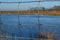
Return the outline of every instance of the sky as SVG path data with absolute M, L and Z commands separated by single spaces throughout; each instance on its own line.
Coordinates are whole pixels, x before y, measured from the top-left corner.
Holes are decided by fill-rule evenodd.
M 38 3 L 38 2 L 27 3 L 23 3 L 19 4 L 19 10 L 25 10 L 29 9 L 33 7 L 41 7 L 50 8 L 54 6 L 60 6 L 60 1 L 58 0 L 59 1 L 54 1 L 48 0 L 50 1 L 42 2 Z M 16 3 L 8 3 L 10 4 L 6 3 L 0 3 L 0 10 L 18 10 L 18 4 Z M 33 1 L 38 1 L 36 0 L 0 0 L 0 2 L 20 2 Z M 44 1 L 46 0 L 43 0 Z M 41 0 L 41 1 L 42 1 L 42 0 Z

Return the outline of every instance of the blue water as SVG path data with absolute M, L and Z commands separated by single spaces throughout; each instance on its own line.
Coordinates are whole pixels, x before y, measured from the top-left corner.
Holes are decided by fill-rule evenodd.
M 16 35 L 18 37 L 20 37 L 20 35 L 23 37 L 32 37 L 30 38 L 34 37 L 38 37 L 38 30 L 39 26 L 37 25 L 38 23 L 38 15 L 19 15 L 20 23 L 22 25 L 18 26 L 18 21 L 19 23 L 18 19 L 18 15 L 16 14 L 0 14 L 1 15 L 1 19 L 3 24 L 1 24 L 2 29 L 5 36 L 9 34 L 7 33 L 11 34 L 9 35 L 14 37 Z M 43 15 L 39 15 L 40 24 L 49 24 L 47 25 L 40 25 L 40 32 L 44 32 L 46 36 L 47 32 L 52 32 L 57 40 L 58 39 L 60 38 L 60 16 L 49 16 Z M 33 25 L 32 26 L 32 24 L 33 24 Z M 35 34 L 36 34 L 36 35 L 35 36 Z M 13 38 L 13 40 L 14 40 L 14 39 Z

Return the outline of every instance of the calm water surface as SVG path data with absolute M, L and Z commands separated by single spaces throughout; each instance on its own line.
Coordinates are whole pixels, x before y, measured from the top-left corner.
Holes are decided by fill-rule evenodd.
M 1 28 L 5 36 L 9 33 L 11 36 L 15 36 L 15 34 L 18 38 L 21 34 L 23 37 L 31 37 L 29 36 L 34 37 L 36 37 L 34 36 L 38 37 L 38 30 L 39 26 L 37 25 L 38 23 L 38 15 L 19 15 L 20 24 L 22 25 L 18 26 L 18 21 L 19 23 L 18 19 L 18 15 L 16 14 L 0 14 L 1 16 L 1 20 L 3 24 L 1 24 Z M 56 39 L 60 38 L 60 16 L 49 16 L 43 15 L 39 15 L 40 23 L 41 24 L 49 24 L 47 25 L 40 25 L 40 32 L 44 32 L 46 36 L 47 32 L 52 32 L 54 35 Z M 35 36 L 35 34 L 36 34 L 36 35 Z M 14 40 L 14 39 L 13 38 L 13 40 Z

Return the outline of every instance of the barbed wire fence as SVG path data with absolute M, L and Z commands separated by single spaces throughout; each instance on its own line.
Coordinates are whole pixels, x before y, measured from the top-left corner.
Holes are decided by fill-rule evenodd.
M 3 23 L 1 19 L 1 14 L 0 17 L 0 40 L 6 40 L 5 38 L 7 38 L 7 40 L 10 40 L 12 39 L 16 40 L 20 39 L 18 40 L 51 40 L 49 39 L 54 40 L 53 38 L 45 38 L 41 37 L 40 39 L 40 32 L 41 34 L 40 30 L 40 26 L 52 26 L 49 24 L 40 24 L 40 20 L 39 9 L 38 12 L 38 24 L 24 24 L 20 24 L 20 16 L 19 11 L 19 7 L 21 3 L 27 3 L 38 2 L 39 4 L 38 5 L 40 8 L 40 4 L 39 6 L 40 2 L 45 2 L 43 1 L 28 1 L 26 2 L 0 2 L 1 3 L 18 3 L 18 13 L 17 11 L 18 15 L 17 18 L 18 16 L 18 24 L 13 24 L 12 23 L 13 27 L 15 26 L 13 25 L 17 25 L 18 27 L 19 34 L 20 34 L 18 38 L 16 35 L 16 34 L 13 36 L 10 35 L 10 32 L 7 31 L 8 34 L 6 35 L 8 36 L 4 36 L 4 33 L 2 29 L 2 25 L 4 24 L 8 25 L 12 25 L 10 24 L 4 23 Z M 21 27 L 21 25 L 26 26 L 24 25 L 32 26 L 30 25 L 36 26 L 37 25 L 38 27 L 38 32 L 39 38 L 35 38 L 23 37 L 22 34 L 23 36 L 21 29 L 20 25 Z M 58 25 L 53 24 L 53 25 L 58 26 Z M 50 33 L 48 37 L 51 35 Z M 8 29 L 7 28 L 7 30 L 8 30 Z M 30 36 L 31 36 L 31 35 L 30 34 Z M 52 35 L 52 37 L 53 37 L 53 36 Z

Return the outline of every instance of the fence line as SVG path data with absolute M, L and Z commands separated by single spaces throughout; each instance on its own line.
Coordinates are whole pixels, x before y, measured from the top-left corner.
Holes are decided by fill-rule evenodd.
M 40 0 L 38 1 L 31 1 L 19 2 L 1 2 L 0 0 L 0 3 L 27 3 L 38 2 L 53 2 L 49 0 L 42 1 Z M 56 1 L 58 0 L 53 0 Z M 59 0 L 59 1 L 60 1 L 60 0 Z
M 19 8 L 20 4 L 19 6 L 20 3 L 18 3 L 18 29 L 20 34 L 20 38 L 21 36 L 22 38 L 22 33 L 20 29 L 20 19 L 19 12 Z M 21 38 L 19 39 L 22 40 Z
M 29 25 L 34 26 L 39 26 L 37 25 L 44 26 L 58 26 L 56 27 L 60 26 L 60 24 L 19 24 L 25 26 L 31 26 Z M 2 23 L 2 24 L 14 26 L 18 26 L 18 24 L 14 24 Z
M 25 2 L 0 2 L 1 3 L 27 3 L 38 2 L 44 2 L 42 1 L 27 1 Z
M 40 35 L 40 21 L 39 10 L 38 11 L 38 32 Z M 38 6 L 39 8 L 40 4 L 39 6 L 40 2 L 37 3 L 39 3 Z M 38 1 L 39 1 L 40 0 L 38 0 Z
M 53 24 L 51 25 L 51 24 L 40 24 L 39 10 L 38 10 L 38 24 L 20 24 L 19 7 L 20 6 L 20 3 L 32 3 L 32 2 L 38 2 L 39 3 L 38 5 L 38 7 L 40 6 L 39 4 L 40 4 L 40 2 L 43 2 L 43 1 L 27 1 L 27 2 L 0 2 L 0 3 L 18 3 L 18 12 L 17 13 L 18 13 L 18 16 L 17 17 L 18 17 L 18 24 L 12 24 L 13 25 L 13 28 L 15 25 L 18 26 L 18 30 L 20 35 L 19 35 L 20 37 L 16 37 L 16 34 L 15 37 L 10 36 L 10 33 L 7 31 L 8 34 L 8 36 L 4 36 L 4 34 L 3 31 L 1 27 L 2 27 L 2 24 L 1 24 L 2 23 L 2 20 L 1 20 L 1 15 L 0 15 L 0 32 L 2 33 L 0 35 L 2 35 L 2 36 L 0 36 L 1 40 L 4 40 L 5 37 L 8 38 L 8 40 L 10 40 L 10 38 L 14 38 L 15 40 L 17 40 L 17 38 L 19 38 L 20 40 L 22 40 L 22 39 L 34 39 L 35 40 L 36 39 L 36 40 L 40 38 L 27 38 L 27 37 L 22 37 L 22 32 L 20 28 L 21 27 L 21 25 L 23 25 L 23 26 L 31 26 L 32 25 L 32 26 L 38 26 L 38 33 L 40 37 L 40 34 L 41 32 L 40 32 L 40 26 L 51 26 L 54 25 L 54 26 L 58 26 L 58 25 Z M 3 24 L 6 24 L 6 25 L 11 25 L 11 24 L 3 23 Z M 60 25 L 59 26 L 60 26 Z M 7 30 L 8 30 L 8 29 Z

